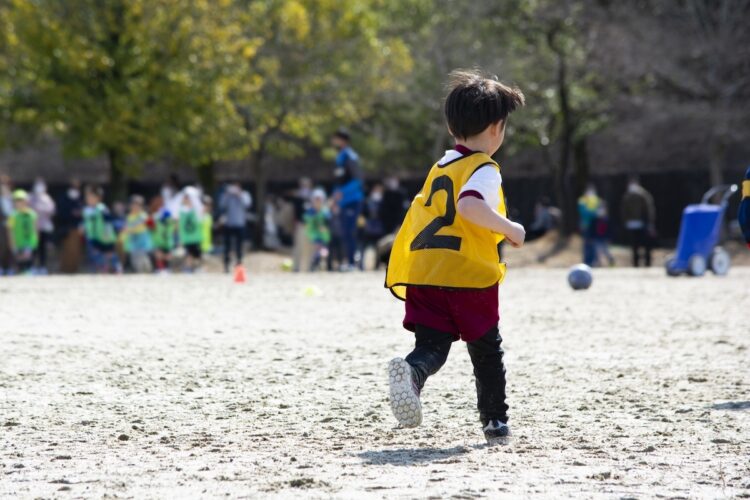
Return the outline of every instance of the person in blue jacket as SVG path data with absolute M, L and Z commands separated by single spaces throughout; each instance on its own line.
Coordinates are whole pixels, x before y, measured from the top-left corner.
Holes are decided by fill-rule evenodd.
M 334 173 L 335 179 L 334 197 L 337 201 L 340 211 L 341 234 L 345 250 L 346 261 L 342 266 L 342 270 L 348 271 L 355 269 L 355 263 L 358 246 L 357 236 L 358 232 L 358 220 L 362 210 L 362 205 L 364 198 L 364 191 L 360 168 L 359 157 L 350 144 L 351 139 L 349 133 L 343 130 L 338 130 L 332 137 L 332 144 L 338 151 Z

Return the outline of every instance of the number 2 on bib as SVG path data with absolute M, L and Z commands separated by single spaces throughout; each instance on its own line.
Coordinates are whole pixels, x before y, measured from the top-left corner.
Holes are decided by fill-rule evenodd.
M 440 191 L 446 191 L 446 201 L 445 214 L 434 219 L 415 237 L 410 246 L 411 251 L 430 249 L 445 249 L 459 251 L 461 244 L 461 238 L 457 236 L 443 235 L 436 234 L 441 228 L 451 226 L 454 222 L 456 213 L 456 209 L 454 197 L 454 186 L 450 177 L 444 175 L 434 179 L 431 186 L 429 196 L 424 205 L 428 207 L 432 205 L 433 196 Z

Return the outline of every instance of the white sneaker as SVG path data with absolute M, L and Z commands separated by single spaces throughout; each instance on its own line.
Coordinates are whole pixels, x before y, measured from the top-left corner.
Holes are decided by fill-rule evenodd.
M 422 411 L 420 399 L 420 391 L 414 379 L 412 366 L 402 358 L 395 358 L 388 363 L 390 393 L 389 398 L 392 411 L 401 426 L 406 427 L 416 427 L 420 425 L 422 421 Z

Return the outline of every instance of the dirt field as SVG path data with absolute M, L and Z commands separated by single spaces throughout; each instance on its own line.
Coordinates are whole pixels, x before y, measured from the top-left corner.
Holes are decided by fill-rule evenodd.
M 456 344 L 444 370 L 429 380 L 423 395 L 425 422 L 418 430 L 398 430 L 388 408 L 385 366 L 390 357 L 407 354 L 412 339 L 399 328 L 403 307 L 383 289 L 381 275 L 251 275 L 248 285 L 235 285 L 223 276 L 0 278 L 0 497 L 128 497 L 132 498 L 241 497 L 377 498 L 381 497 L 710 498 L 750 497 L 750 268 L 735 268 L 727 278 L 667 279 L 662 270 L 597 270 L 592 290 L 573 293 L 565 284 L 565 270 L 525 269 L 510 271 L 501 299 L 514 438 L 508 446 L 484 447 L 477 419 L 470 362 L 463 346 Z

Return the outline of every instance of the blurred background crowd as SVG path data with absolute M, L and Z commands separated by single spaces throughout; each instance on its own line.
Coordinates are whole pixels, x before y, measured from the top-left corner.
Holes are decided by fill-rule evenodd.
M 34 263 L 26 271 L 138 268 L 127 253 L 146 253 L 152 269 L 193 269 L 211 253 L 219 253 L 219 267 L 232 267 L 245 248 L 289 251 L 292 269 L 352 269 L 375 266 L 387 253 L 388 235 L 430 166 L 451 144 L 440 106 L 447 74 L 454 68 L 479 66 L 523 88 L 528 105 L 509 122 L 507 145 L 498 155 L 512 216 L 525 224 L 533 239 L 554 228 L 561 237 L 553 251 L 582 240 L 584 262 L 610 265 L 609 242 L 634 247 L 633 263 L 649 265 L 653 246 L 672 247 L 677 239 L 683 209 L 715 185 L 739 182 L 750 159 L 750 1 L 708 0 L 615 2 L 598 0 L 501 0 L 471 5 L 455 0 L 362 0 L 347 2 L 308 0 L 116 0 L 20 1 L 0 2 L 0 175 L 6 176 L 3 186 L 2 270 L 16 272 L 12 238 L 35 247 Z M 142 204 L 147 230 L 126 220 Z M 73 229 L 85 235 L 80 253 L 71 251 Z M 193 218 L 213 240 L 199 239 Z M 723 234 L 731 238 L 739 232 L 731 220 Z M 26 236 L 33 218 L 39 236 Z M 736 214 L 738 200 L 735 196 L 727 213 Z M 86 210 L 89 196 L 97 209 Z M 333 134 L 343 126 L 352 133 Z

